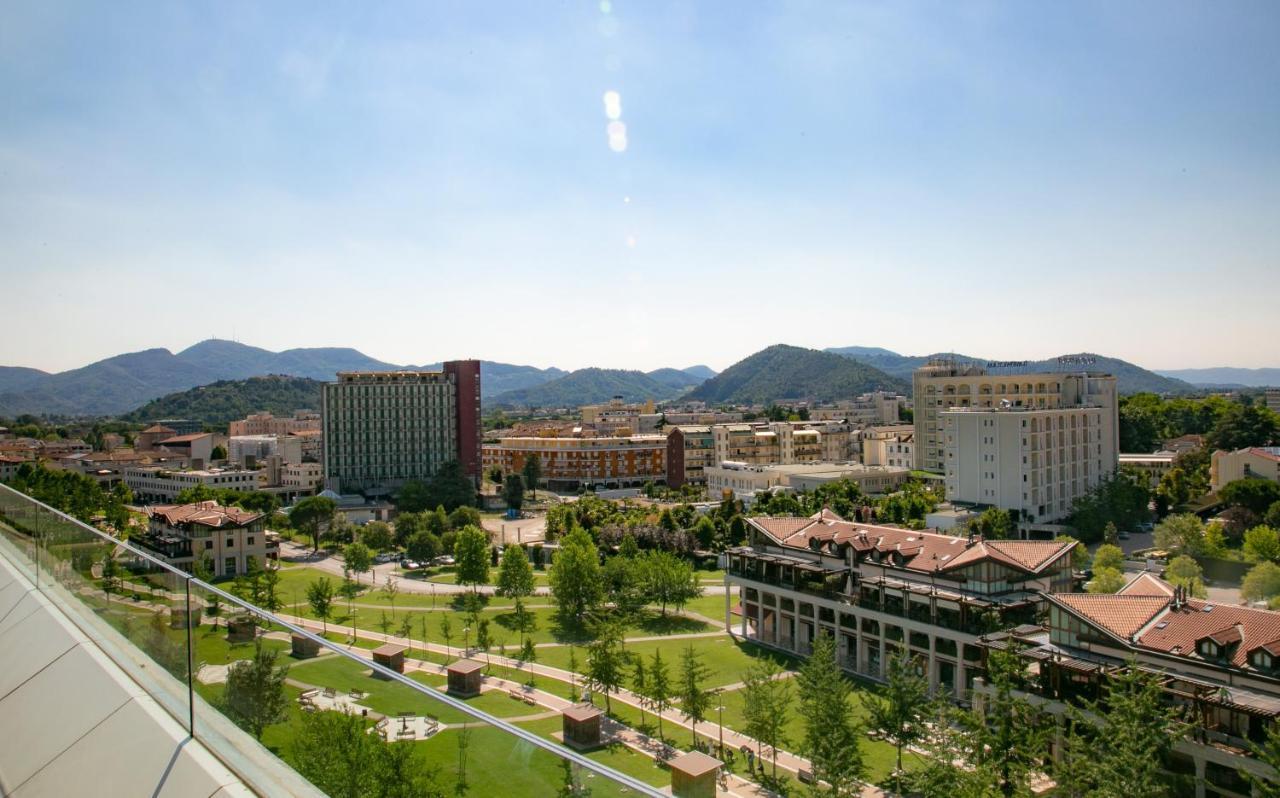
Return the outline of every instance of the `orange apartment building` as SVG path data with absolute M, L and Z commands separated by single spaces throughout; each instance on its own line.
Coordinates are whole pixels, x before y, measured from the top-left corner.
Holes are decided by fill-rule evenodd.
M 528 458 L 534 455 L 540 458 L 543 483 L 547 488 L 573 490 L 581 486 L 623 487 L 641 485 L 651 480 L 657 482 L 665 479 L 665 462 L 667 439 L 665 435 L 637 435 L 633 436 L 577 437 L 507 437 L 494 444 L 485 444 L 482 454 L 485 471 L 497 466 L 505 473 L 519 473 Z

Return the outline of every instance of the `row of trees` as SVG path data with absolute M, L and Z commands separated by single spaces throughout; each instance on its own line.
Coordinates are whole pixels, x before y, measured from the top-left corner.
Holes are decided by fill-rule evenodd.
M 126 506 L 134 501 L 130 488 L 119 482 L 107 491 L 96 479 L 72 471 L 47 468 L 39 463 L 23 463 L 8 483 L 16 490 L 88 524 L 99 517 L 119 532 L 127 529 L 129 516 Z
M 1121 452 L 1155 452 L 1163 441 L 1188 434 L 1204 435 L 1209 448 L 1229 450 L 1280 443 L 1280 419 L 1263 405 L 1245 398 L 1234 400 L 1219 396 L 1163 398 L 1150 392 L 1120 397 L 1118 413 Z

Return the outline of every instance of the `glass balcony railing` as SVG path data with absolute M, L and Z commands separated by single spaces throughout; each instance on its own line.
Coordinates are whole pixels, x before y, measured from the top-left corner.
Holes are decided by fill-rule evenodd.
M 0 484 L 0 555 L 14 564 L 58 608 L 199 741 L 256 792 L 265 795 L 348 794 L 351 783 L 393 778 L 416 787 L 407 794 L 537 796 L 590 794 L 594 796 L 661 796 L 667 775 L 654 766 L 639 776 L 625 774 L 562 744 L 553 734 L 571 700 L 529 689 L 505 672 L 474 680 L 478 695 L 464 699 L 445 691 L 454 678 L 446 667 L 459 658 L 439 651 L 349 637 L 330 626 L 327 634 L 298 625 L 165 563 L 148 550 L 116 539 Z

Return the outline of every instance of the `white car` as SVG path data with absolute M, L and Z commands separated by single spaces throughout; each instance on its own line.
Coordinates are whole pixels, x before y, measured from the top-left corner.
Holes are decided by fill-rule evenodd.
M 412 560 L 404 560 L 401 564 L 403 569 L 410 570 L 416 570 L 422 567 L 422 564 Z

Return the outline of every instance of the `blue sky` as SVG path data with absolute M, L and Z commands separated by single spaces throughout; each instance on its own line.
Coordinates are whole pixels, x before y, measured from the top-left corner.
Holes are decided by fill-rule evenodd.
M 541 365 L 649 368 L 705 362 L 719 369 L 771 343 L 881 346 L 912 355 L 948 349 L 1008 360 L 1094 350 L 1155 367 L 1280 366 L 1275 324 L 1280 288 L 1280 11 L 1278 3 L 934 3 L 550 2 L 310 4 L 306 3 L 68 4 L 47 0 L 10 5 L 0 32 L 0 296 L 0 363 L 62 370 L 123 351 L 162 346 L 176 350 L 212 335 L 275 349 L 344 344 L 396 363 L 471 356 Z M 609 136 L 604 94 L 617 91 L 626 138 Z

